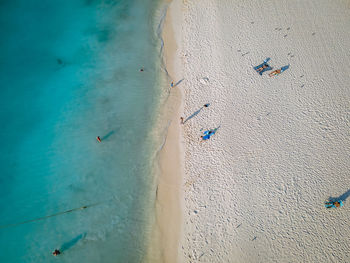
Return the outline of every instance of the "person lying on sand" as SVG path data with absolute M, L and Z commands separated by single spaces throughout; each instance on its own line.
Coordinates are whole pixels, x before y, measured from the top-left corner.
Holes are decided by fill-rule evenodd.
M 263 64 L 263 65 L 255 70 L 258 72 L 260 72 L 269 67 L 268 66 L 267 64 Z
M 211 138 L 210 137 L 213 133 L 213 131 L 212 130 L 204 132 L 204 135 L 201 136 L 202 140 L 206 140 Z
M 325 207 L 328 208 L 336 208 L 341 207 L 343 206 L 343 202 L 340 200 L 338 201 L 329 201 L 325 202 Z
M 209 130 L 208 130 L 203 133 L 204 135 L 201 136 L 202 141 L 209 140 L 211 136 L 215 134 L 218 128 L 213 129 Z
M 272 70 L 272 66 L 271 68 L 267 63 L 270 59 L 271 58 L 266 58 L 263 62 L 263 63 L 257 66 L 253 67 L 256 72 L 258 72 L 261 76 L 263 73 L 264 72 L 270 70 Z
M 270 77 L 277 75 L 281 73 L 281 69 L 278 69 L 270 73 L 269 74 Z
M 288 65 L 281 67 L 281 68 L 274 71 L 269 74 L 270 77 L 277 75 L 283 72 L 289 68 L 289 65 Z

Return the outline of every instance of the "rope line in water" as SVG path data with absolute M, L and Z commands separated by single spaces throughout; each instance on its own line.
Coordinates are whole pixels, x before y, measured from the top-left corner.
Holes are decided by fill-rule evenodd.
M 48 218 L 57 216 L 72 212 L 85 209 L 88 208 L 102 204 L 102 203 L 107 202 L 105 201 L 103 202 L 101 202 L 88 205 L 76 208 L 71 209 L 66 211 L 61 212 L 46 216 L 38 218 L 32 219 L 17 223 L 2 225 L 0 225 L 0 229 L 17 226 L 20 225 L 29 223 L 46 219 Z

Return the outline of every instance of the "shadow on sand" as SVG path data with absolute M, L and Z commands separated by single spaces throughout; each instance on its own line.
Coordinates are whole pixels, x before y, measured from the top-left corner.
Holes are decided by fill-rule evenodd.
M 186 122 L 194 117 L 199 114 L 202 109 L 204 108 L 202 107 L 196 111 L 184 120 L 183 124 L 187 123 Z
M 338 197 L 329 197 L 329 201 L 336 201 L 340 200 L 345 201 L 350 195 L 350 189 Z
M 179 85 L 184 79 L 184 78 L 178 81 L 178 82 L 173 85 L 173 88 Z

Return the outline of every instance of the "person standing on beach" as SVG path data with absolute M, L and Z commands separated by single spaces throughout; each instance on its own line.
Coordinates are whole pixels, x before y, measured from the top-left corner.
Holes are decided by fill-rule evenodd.
M 182 117 L 180 117 L 180 124 L 184 124 L 184 118 Z
M 172 89 L 174 87 L 174 83 L 172 81 L 170 86 L 171 86 Z

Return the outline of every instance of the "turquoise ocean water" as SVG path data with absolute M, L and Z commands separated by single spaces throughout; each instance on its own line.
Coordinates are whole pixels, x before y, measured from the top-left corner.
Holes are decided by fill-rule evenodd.
M 0 91 L 0 133 L 2 140 L 0 151 L 0 225 L 12 224 L 98 203 L 94 206 L 34 222 L 0 229 L 0 262 L 141 262 L 145 254 L 147 240 L 150 230 L 147 220 L 153 179 L 151 174 L 154 151 L 154 140 L 150 133 L 155 122 L 155 113 L 160 97 L 160 89 L 157 83 L 159 72 L 159 40 L 154 32 L 154 15 L 159 4 L 159 0 L 0 0 L 0 7 Z M 64 253 L 55 259 L 51 254 L 56 247 Z M 96 142 L 96 135 L 102 137 L 103 143 Z M 142 67 L 146 68 L 144 72 L 138 71 Z

